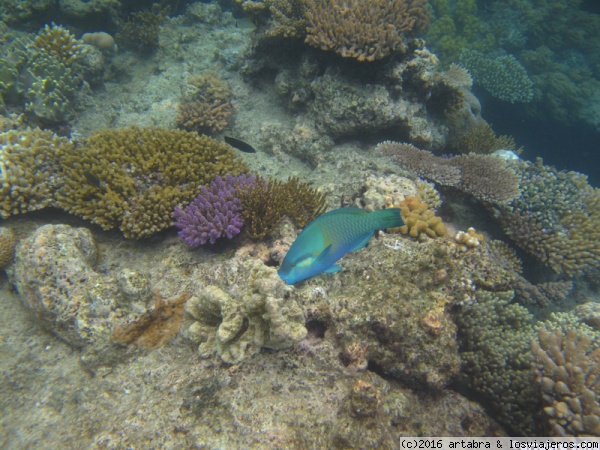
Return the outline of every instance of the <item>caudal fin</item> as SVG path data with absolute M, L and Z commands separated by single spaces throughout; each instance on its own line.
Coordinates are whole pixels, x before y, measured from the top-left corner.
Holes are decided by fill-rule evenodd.
M 379 210 L 369 213 L 372 217 L 373 223 L 375 225 L 374 229 L 380 229 L 395 228 L 404 225 L 404 223 L 400 215 L 401 211 L 399 208 L 391 208 L 387 209 Z

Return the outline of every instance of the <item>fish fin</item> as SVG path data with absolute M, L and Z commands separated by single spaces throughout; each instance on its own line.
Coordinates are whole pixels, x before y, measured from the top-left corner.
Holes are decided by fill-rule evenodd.
M 313 262 L 313 264 L 317 265 L 323 265 L 324 261 L 326 261 L 332 249 L 332 244 L 331 244 L 325 248 Z
M 375 219 L 376 229 L 380 229 L 395 228 L 404 225 L 404 222 L 401 217 L 401 212 L 400 208 L 389 208 L 371 212 L 368 214 L 373 214 Z
M 361 236 L 361 237 L 357 244 L 350 249 L 349 252 L 352 252 L 360 249 L 364 247 L 368 244 L 370 240 L 373 235 L 373 231 L 370 231 L 363 236 Z
M 333 265 L 327 269 L 323 271 L 323 273 L 327 273 L 329 274 L 338 272 L 342 270 L 342 267 L 337 265 Z

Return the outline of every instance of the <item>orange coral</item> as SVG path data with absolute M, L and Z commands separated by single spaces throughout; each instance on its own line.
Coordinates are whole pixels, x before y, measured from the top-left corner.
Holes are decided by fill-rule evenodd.
M 447 235 L 446 229 L 440 218 L 436 216 L 434 211 L 430 209 L 427 204 L 422 201 L 419 197 L 407 197 L 404 201 L 400 202 L 401 214 L 405 224 L 397 229 L 403 234 L 408 234 L 412 237 L 417 238 L 424 233 L 428 236 L 433 238 Z

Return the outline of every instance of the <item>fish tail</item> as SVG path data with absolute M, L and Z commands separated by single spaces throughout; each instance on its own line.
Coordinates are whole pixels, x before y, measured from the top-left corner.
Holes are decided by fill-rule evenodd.
M 403 221 L 400 214 L 401 212 L 400 208 L 389 208 L 371 212 L 370 214 L 372 217 L 372 223 L 375 225 L 374 229 L 380 229 L 395 228 L 404 225 Z

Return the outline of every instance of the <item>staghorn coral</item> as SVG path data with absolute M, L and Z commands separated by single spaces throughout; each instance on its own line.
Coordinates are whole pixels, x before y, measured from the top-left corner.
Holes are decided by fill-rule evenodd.
M 205 136 L 183 131 L 149 127 L 145 128 L 133 127 L 127 129 L 113 130 L 102 130 L 89 137 L 80 148 L 67 147 L 59 156 L 62 183 L 57 193 L 57 205 L 70 213 L 92 221 L 105 229 L 119 227 L 126 237 L 139 238 L 150 236 L 172 225 L 172 212 L 177 204 L 181 204 L 198 195 L 201 186 L 210 182 L 215 176 L 228 174 L 237 175 L 247 171 L 247 167 L 228 146 Z
M 556 171 L 553 167 L 545 166 L 539 158 L 535 163 L 520 161 L 513 161 L 509 164 L 517 173 L 520 178 L 521 195 L 507 205 L 495 210 L 507 234 L 522 248 L 558 273 L 562 273 L 572 276 L 597 271 L 600 259 L 600 190 L 589 185 L 586 176 L 575 172 Z
M 183 209 L 177 205 L 174 212 L 175 224 L 180 229 L 179 234 L 187 244 L 194 247 L 208 243 L 213 244 L 221 237 L 226 237 L 230 239 L 239 234 L 243 225 L 242 212 L 242 203 L 238 195 L 238 189 L 246 190 L 256 182 L 254 176 L 249 177 L 242 175 L 234 177 L 229 174 L 223 179 L 218 174 L 209 186 L 203 186 L 194 201 Z
M 396 163 L 419 176 L 429 179 L 442 185 L 456 187 L 462 191 L 472 195 L 480 201 L 496 204 L 508 203 L 520 194 L 519 185 L 519 178 L 512 168 L 508 167 L 506 161 L 495 156 L 471 154 L 448 158 L 437 157 L 430 152 L 418 149 L 410 144 L 387 141 L 377 145 L 376 150 L 392 157 Z
M 325 196 L 307 184 L 299 181 L 299 177 L 292 177 L 285 181 L 257 179 L 256 183 L 246 189 L 238 189 L 241 200 L 244 220 L 248 234 L 252 239 L 260 239 L 270 234 L 283 217 L 288 217 L 299 227 L 303 227 L 316 217 L 326 211 Z
M 21 131 L 13 130 L 0 134 L 0 216 L 6 218 L 12 215 L 24 213 L 55 205 L 55 197 L 59 182 L 58 177 L 59 167 L 55 156 L 60 153 L 73 151 L 74 147 L 66 138 L 60 137 L 49 131 L 45 130 L 27 128 Z
M 281 349 L 289 347 L 303 339 L 307 333 L 304 323 L 304 315 L 291 293 L 293 289 L 285 284 L 279 277 L 275 268 L 265 266 L 261 261 L 245 259 L 228 263 L 226 267 L 213 269 L 219 285 L 213 284 L 198 287 L 193 296 L 188 302 L 185 309 L 195 320 L 186 332 L 187 338 L 199 346 L 198 350 L 200 357 L 207 358 L 216 353 L 225 363 L 236 364 L 258 353 L 263 348 Z M 224 281 L 229 277 L 218 277 L 216 273 L 222 269 L 234 276 L 235 280 Z
M 13 259 L 15 246 L 16 244 L 16 239 L 13 232 L 10 228 L 4 227 L 0 227 L 0 269 L 3 269 L 11 263 Z
M 512 303 L 513 295 L 512 291 L 494 293 L 478 289 L 475 302 L 459 311 L 456 320 L 459 330 L 460 353 L 462 362 L 462 369 L 471 388 L 486 400 L 492 409 L 497 413 L 499 420 L 523 435 L 534 435 L 535 431 L 534 419 L 540 407 L 539 391 L 535 382 L 535 375 L 531 367 L 530 341 L 534 338 L 533 317 L 523 306 Z
M 117 325 L 112 332 L 111 339 L 120 344 L 129 344 L 139 345 L 150 349 L 158 347 L 166 341 L 170 339 L 178 332 L 182 322 L 184 313 L 184 307 L 187 301 L 191 297 L 189 293 L 183 292 L 175 298 L 169 301 L 164 301 L 158 292 L 154 292 L 156 299 L 153 309 L 138 319 L 124 325 Z
M 538 340 L 532 342 L 532 349 L 539 375 L 538 379 L 545 405 L 544 409 L 551 436 L 600 436 L 600 349 L 597 337 L 590 331 L 581 326 L 564 331 L 559 328 L 540 328 Z
M 429 18 L 429 13 L 424 0 L 350 0 L 341 5 L 333 0 L 328 0 L 321 2 L 316 2 L 311 5 L 306 13 L 307 27 L 306 43 L 326 51 L 334 51 L 344 57 L 350 57 L 362 61 L 372 61 L 384 58 L 391 53 L 404 48 L 403 38 L 421 31 L 426 28 Z
M 401 211 L 401 216 L 406 224 L 398 228 L 399 232 L 403 234 L 409 234 L 412 238 L 417 238 L 424 234 L 432 238 L 444 236 L 448 233 L 440 217 L 435 216 L 435 212 L 425 203 L 418 197 L 408 197 L 399 204 Z
M 469 70 L 473 77 L 476 84 L 479 84 L 493 96 L 499 99 L 512 103 L 526 103 L 532 101 L 534 92 L 533 87 L 533 83 L 527 74 L 525 69 L 514 56 L 510 55 L 501 56 L 493 58 L 485 56 L 484 54 L 475 50 L 466 49 L 461 53 L 460 60 L 460 64 Z
M 85 50 L 84 43 L 80 40 L 76 39 L 69 31 L 61 26 L 52 23 L 51 25 L 46 25 L 29 44 L 29 48 L 35 53 L 42 53 L 56 57 L 58 61 L 66 66 L 70 66 L 80 58 Z

